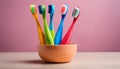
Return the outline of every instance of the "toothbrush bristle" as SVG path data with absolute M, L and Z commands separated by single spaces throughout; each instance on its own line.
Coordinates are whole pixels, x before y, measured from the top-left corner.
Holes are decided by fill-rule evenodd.
M 32 4 L 30 5 L 30 9 L 32 13 L 32 14 L 36 14 L 37 10 L 36 5 Z
M 61 13 L 64 14 L 68 13 L 67 12 L 67 7 L 68 9 L 67 5 L 63 5 L 61 9 Z
M 49 5 L 48 8 L 48 13 L 53 14 L 54 12 L 54 5 Z
M 41 5 L 38 6 L 39 10 L 39 13 L 42 14 L 43 14 L 45 10 L 45 6 Z
M 73 10 L 72 15 L 74 18 L 77 18 L 80 13 L 80 9 L 77 7 L 76 6 Z

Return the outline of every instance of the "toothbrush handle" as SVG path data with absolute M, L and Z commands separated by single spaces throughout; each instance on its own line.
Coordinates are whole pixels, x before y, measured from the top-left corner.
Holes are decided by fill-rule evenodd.
M 52 30 L 54 29 L 53 22 L 53 15 L 50 15 L 50 22 L 49 29 Z
M 53 39 L 54 39 L 55 35 L 53 23 L 53 15 L 50 15 L 50 22 L 49 29 Z
M 62 39 L 63 26 L 63 23 L 64 19 L 62 17 L 62 19 L 59 26 L 56 34 L 55 37 L 54 41 L 56 45 L 59 45 Z
M 38 34 L 40 42 L 40 44 L 45 44 L 45 39 L 44 34 L 40 25 L 37 15 L 34 16 L 35 19 L 37 24 Z
M 48 26 L 47 23 L 46 19 L 45 18 L 43 19 L 44 23 L 44 27 L 45 35 L 46 43 L 49 44 L 54 45 L 54 41 L 51 34 Z
M 54 30 L 50 30 L 50 32 L 52 36 L 53 40 L 55 38 L 55 34 Z
M 73 30 L 74 24 L 75 26 L 76 19 L 74 19 L 73 22 L 67 32 L 63 38 L 63 41 L 62 39 L 61 44 L 66 44 L 70 43 L 71 38 Z

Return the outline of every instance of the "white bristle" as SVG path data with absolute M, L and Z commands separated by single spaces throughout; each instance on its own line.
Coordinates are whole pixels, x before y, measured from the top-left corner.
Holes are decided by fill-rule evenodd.
M 76 18 L 77 18 L 80 12 L 80 9 L 77 7 L 75 7 L 73 13 L 73 17 Z M 77 11 L 75 14 L 74 11 Z
M 65 14 L 67 11 L 67 6 L 66 5 L 62 5 L 61 12 L 63 7 L 64 9 L 65 7 L 65 11 L 60 13 Z
M 36 6 L 33 4 L 30 6 L 32 8 Z

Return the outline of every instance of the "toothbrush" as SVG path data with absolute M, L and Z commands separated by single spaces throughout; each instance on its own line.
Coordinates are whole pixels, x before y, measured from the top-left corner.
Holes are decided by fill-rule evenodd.
M 66 44 L 70 43 L 70 41 L 72 34 L 73 28 L 76 22 L 76 21 L 80 15 L 80 9 L 77 7 L 75 7 L 72 13 L 72 15 L 74 18 L 72 23 L 70 27 L 67 32 L 63 38 L 63 41 L 62 39 L 61 44 Z
M 40 44 L 45 44 L 45 41 L 44 34 L 40 25 L 38 18 L 37 10 L 36 5 L 32 4 L 30 6 L 30 10 L 33 16 L 36 21 L 38 31 L 39 41 L 40 39 Z
M 50 22 L 49 29 L 51 33 L 53 40 L 55 36 L 53 23 L 53 19 L 55 8 L 55 6 L 53 5 L 49 5 L 48 8 L 48 12 L 50 15 Z
M 62 39 L 63 27 L 65 17 L 68 11 L 68 6 L 67 5 L 63 5 L 61 9 L 62 16 L 61 21 L 57 30 L 54 41 L 56 45 L 59 45 Z
M 39 7 L 39 13 L 42 15 L 44 24 L 45 37 L 46 43 L 49 44 L 54 45 L 54 41 L 50 32 L 49 28 L 47 24 L 46 17 L 46 9 L 44 5 L 39 5 L 38 9 Z

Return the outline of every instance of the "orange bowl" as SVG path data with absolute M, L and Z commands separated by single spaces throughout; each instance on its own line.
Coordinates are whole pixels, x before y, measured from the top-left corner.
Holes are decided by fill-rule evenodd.
M 43 61 L 48 62 L 58 62 L 56 63 L 61 62 L 70 62 L 75 55 L 77 51 L 77 44 L 68 44 L 64 45 L 54 45 L 56 46 L 48 45 L 38 45 L 38 49 L 37 47 L 39 55 Z

